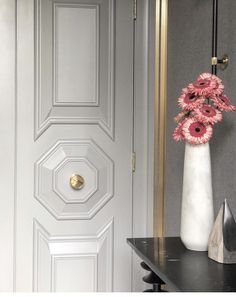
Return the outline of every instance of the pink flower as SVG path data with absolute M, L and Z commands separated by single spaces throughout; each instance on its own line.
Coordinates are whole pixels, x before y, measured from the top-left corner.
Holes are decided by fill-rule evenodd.
M 208 97 L 208 96 L 215 95 L 220 95 L 223 93 L 224 87 L 222 83 L 222 80 L 215 75 L 208 73 L 203 73 L 199 75 L 197 79 L 194 83 L 189 84 L 188 88 L 190 92 L 192 92 L 197 95 L 200 95 Z
M 223 94 L 224 87 L 220 78 L 215 75 L 208 73 L 201 73 L 198 77 L 196 81 L 188 85 L 187 88 L 182 89 L 182 93 L 178 100 L 178 105 L 183 109 L 175 118 L 175 120 L 178 124 L 173 134 L 173 137 L 175 141 L 184 140 L 191 144 L 202 144 L 208 142 L 211 138 L 213 134 L 213 125 L 222 120 L 222 111 L 236 111 L 236 107 L 232 105 L 229 98 Z
M 189 92 L 188 88 L 183 88 L 182 90 L 182 94 L 188 94 Z
M 184 139 L 183 133 L 182 132 L 183 124 L 184 124 L 186 120 L 185 120 L 181 122 L 180 122 L 175 129 L 173 134 L 173 138 L 175 141 L 179 141 Z
M 218 122 L 222 120 L 222 113 L 218 110 L 213 107 L 214 106 L 208 105 L 203 105 L 203 106 L 199 108 L 194 111 L 194 116 L 196 119 L 196 120 L 205 124 L 213 124 Z
M 181 108 L 187 110 L 192 110 L 199 107 L 204 103 L 205 99 L 206 98 L 196 96 L 194 93 L 187 93 L 183 92 L 181 96 L 178 99 L 178 103 Z
M 213 132 L 212 126 L 209 124 L 204 124 L 200 122 L 193 118 L 188 118 L 184 123 L 182 129 L 182 134 L 187 142 L 194 145 L 198 144 L 202 144 L 208 142 L 212 136 Z
M 222 80 L 218 77 L 217 76 L 210 73 L 202 73 L 202 75 L 201 73 L 197 79 L 198 80 L 203 79 L 212 80 L 216 82 L 216 86 L 214 90 L 213 91 L 214 94 L 219 95 L 223 93 L 224 89 L 224 87 L 222 83 Z
M 187 88 L 188 88 L 189 92 L 194 94 L 197 96 L 203 96 L 207 97 L 215 92 L 213 91 L 217 89 L 217 83 L 215 80 L 209 79 L 199 79 L 194 82 L 190 84 L 189 84 Z
M 218 107 L 221 111 L 227 111 L 225 112 L 234 111 L 236 110 L 236 108 L 233 104 L 232 106 L 230 99 L 225 95 L 221 95 L 219 96 L 214 96 L 212 99 L 214 103 L 214 105 Z
M 203 73 L 199 75 L 197 79 L 197 80 L 200 79 L 210 79 L 210 80 L 212 79 L 217 81 L 219 85 L 221 82 L 222 84 L 222 80 L 220 78 L 213 74 L 209 73 Z

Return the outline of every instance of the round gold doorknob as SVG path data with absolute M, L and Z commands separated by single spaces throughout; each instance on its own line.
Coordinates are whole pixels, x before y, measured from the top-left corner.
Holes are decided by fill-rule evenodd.
M 70 186 L 75 190 L 79 190 L 83 188 L 84 184 L 84 179 L 81 175 L 77 174 L 72 174 L 70 178 Z

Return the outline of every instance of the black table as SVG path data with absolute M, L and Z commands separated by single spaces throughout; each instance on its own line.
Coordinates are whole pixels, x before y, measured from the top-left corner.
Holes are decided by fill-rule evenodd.
M 171 291 L 196 292 L 236 292 L 236 264 L 221 264 L 209 259 L 206 252 L 198 252 L 187 250 L 182 243 L 179 237 L 167 237 L 165 238 L 137 238 L 127 239 L 128 243 L 137 254 L 151 269 L 157 276 L 165 282 L 170 292 Z

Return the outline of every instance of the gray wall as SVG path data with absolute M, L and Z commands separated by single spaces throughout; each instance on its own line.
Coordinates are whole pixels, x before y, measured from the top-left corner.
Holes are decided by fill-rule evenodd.
M 172 140 L 172 135 L 175 125 L 173 118 L 178 112 L 177 101 L 182 88 L 195 79 L 201 73 L 206 71 L 210 72 L 212 22 L 212 0 L 169 0 L 168 31 L 168 85 L 167 108 L 167 139 L 166 162 L 165 213 L 165 236 L 179 236 L 181 210 L 182 178 L 184 150 L 184 143 L 177 143 Z M 234 214 L 236 217 L 236 123 L 236 113 L 224 113 L 223 118 L 223 122 L 214 127 L 214 135 L 211 141 L 212 168 L 214 203 L 215 213 L 216 215 L 224 198 L 228 198 Z M 231 97 L 234 104 L 236 104 L 236 18 L 234 17 L 236 10 L 236 0 L 219 0 L 219 17 L 218 52 L 219 56 L 225 53 L 229 54 L 230 60 L 230 66 L 224 71 L 218 71 L 218 75 L 223 79 L 225 86 L 226 93 Z

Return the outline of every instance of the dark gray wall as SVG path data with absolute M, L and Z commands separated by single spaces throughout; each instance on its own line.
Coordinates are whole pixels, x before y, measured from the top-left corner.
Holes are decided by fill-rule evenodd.
M 184 143 L 177 143 L 172 140 L 172 135 L 175 125 L 173 118 L 178 112 L 177 101 L 182 88 L 195 79 L 201 73 L 206 71 L 210 73 L 212 21 L 212 0 L 169 0 L 168 31 L 168 81 L 167 116 L 167 139 L 166 162 L 165 213 L 165 232 L 166 236 L 172 236 L 179 235 L 181 208 L 182 180 L 184 149 Z M 216 215 L 224 198 L 228 198 L 233 211 L 236 217 L 236 113 L 225 113 L 223 122 L 214 127 L 214 135 L 211 142 L 213 189 L 215 213 Z M 232 101 L 236 104 L 236 20 L 235 16 L 236 10 L 236 0 L 219 0 L 219 17 L 218 52 L 219 56 L 225 53 L 229 54 L 230 60 L 230 66 L 224 71 L 218 71 L 218 75 L 223 79 L 225 86 L 226 94 L 232 97 Z
M 215 209 L 217 213 L 224 197 L 228 199 L 235 217 L 236 217 L 236 112 L 233 113 L 224 113 L 222 123 L 218 125 L 211 143 L 212 159 L 213 182 Z M 230 62 L 228 68 L 224 71 L 218 71 L 218 75 L 222 78 L 225 86 L 225 93 L 231 97 L 232 102 L 236 105 L 236 17 L 235 19 L 236 11 L 236 0 L 219 0 L 219 14 L 218 37 L 218 55 L 229 54 Z

